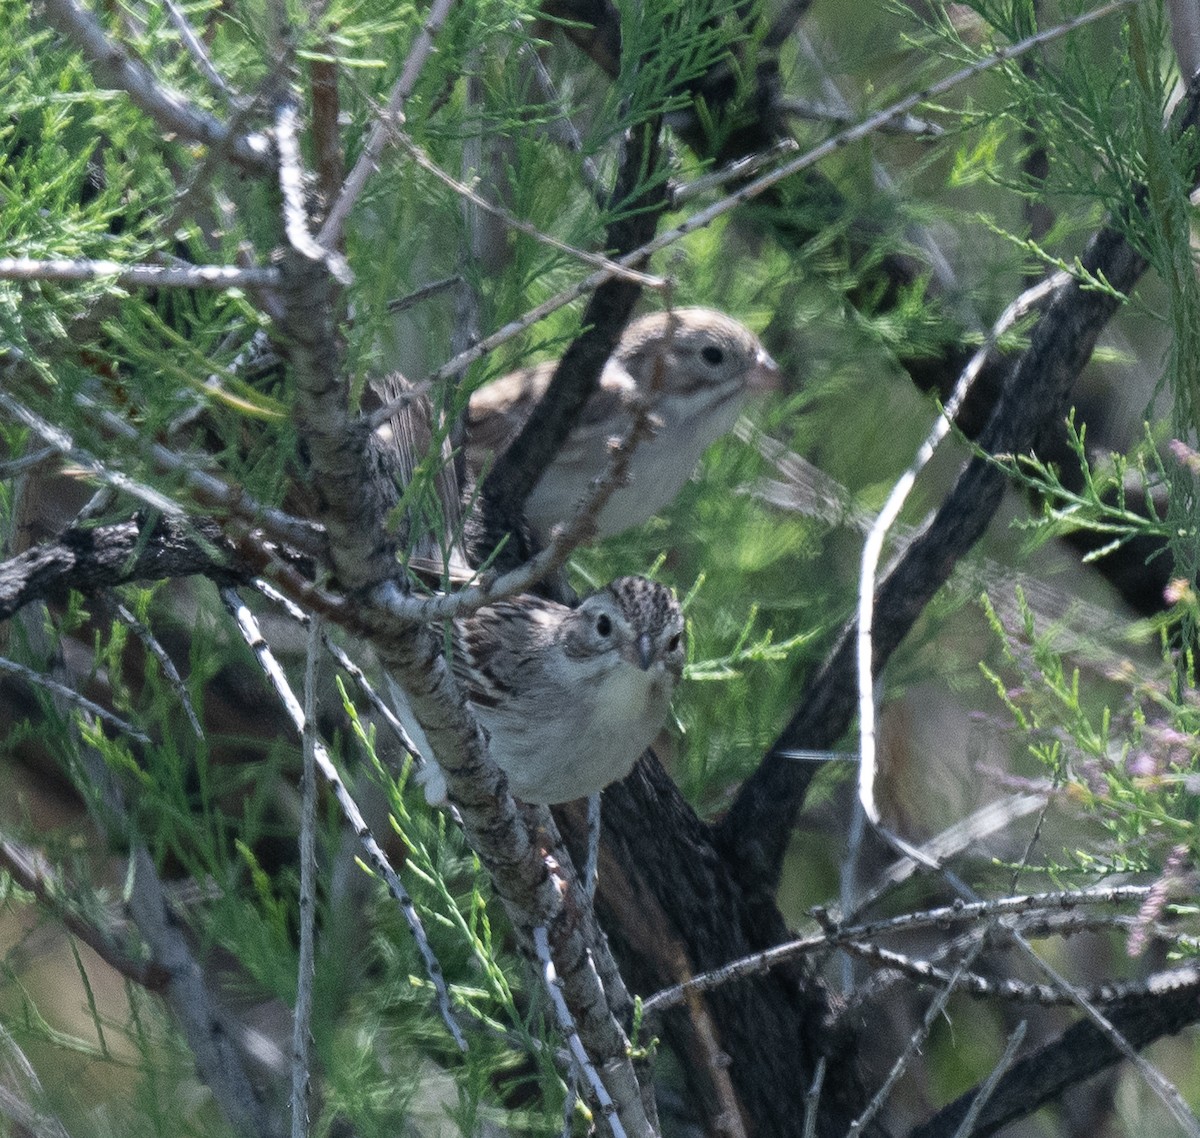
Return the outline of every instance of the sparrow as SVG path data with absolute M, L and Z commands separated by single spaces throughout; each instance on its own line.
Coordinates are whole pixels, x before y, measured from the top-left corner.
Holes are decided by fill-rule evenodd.
M 684 308 L 643 316 L 629 325 L 601 374 L 599 386 L 557 456 L 530 493 L 525 505 L 526 519 L 544 542 L 556 523 L 569 521 L 609 462 L 610 444 L 630 428 L 638 395 L 648 399 L 658 424 L 656 434 L 633 450 L 625 485 L 617 488 L 596 517 L 598 538 L 610 537 L 641 524 L 668 505 L 687 481 L 707 447 L 732 428 L 749 394 L 778 388 L 779 368 L 755 335 L 741 323 L 711 308 Z M 553 361 L 503 376 L 474 393 L 468 407 L 467 465 L 479 479 L 513 440 L 548 387 L 556 365 Z
M 506 772 L 512 795 L 529 803 L 554 804 L 585 797 L 626 776 L 664 725 L 685 661 L 685 623 L 678 601 L 669 588 L 640 576 L 619 577 L 572 608 L 534 595 L 522 595 L 495 603 L 453 623 L 453 671 L 487 739 L 491 758 Z M 430 803 L 445 801 L 445 780 L 434 763 L 420 775 Z

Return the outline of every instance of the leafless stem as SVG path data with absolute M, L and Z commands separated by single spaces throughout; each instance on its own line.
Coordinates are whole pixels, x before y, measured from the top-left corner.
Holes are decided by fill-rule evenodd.
M 45 1094 L 33 1066 L 10 1033 L 0 1024 L 0 1051 L 3 1055 L 6 1078 L 0 1084 L 0 1114 L 8 1118 L 14 1127 L 12 1133 L 19 1138 L 71 1138 L 60 1120 L 40 1110 L 33 1104 Z M 28 1089 L 30 1102 L 25 1100 L 12 1086 L 23 1083 Z
M 1066 274 L 1056 273 L 1025 292 L 1008 306 L 964 370 L 953 392 L 909 468 L 897 482 L 867 536 L 861 558 L 857 639 L 858 681 L 860 728 L 859 798 L 868 819 L 878 826 L 879 814 L 875 799 L 876 755 L 872 624 L 874 613 L 876 574 L 888 531 L 897 518 L 920 472 L 928 463 L 937 447 L 951 430 L 959 408 L 1002 335 L 1020 319 L 1066 283 Z
M 970 1138 L 974 1131 L 974 1125 L 983 1107 L 991 1097 L 1004 1073 L 1011 1067 L 1026 1034 L 1026 1021 L 1022 1020 L 1010 1034 L 1004 1052 L 979 1091 L 955 1133 L 954 1138 Z
M 796 152 L 800 146 L 794 139 L 784 139 L 762 152 L 737 159 L 722 168 L 701 176 L 688 183 L 671 187 L 669 200 L 670 208 L 677 209 L 690 200 L 725 186 L 731 182 L 748 178 L 758 171 L 785 156 Z
M 456 275 L 431 282 L 416 289 L 407 295 L 388 302 L 387 311 L 391 314 L 401 313 L 440 293 L 459 287 L 462 278 Z M 392 406 L 397 410 L 402 406 L 406 406 L 416 395 L 415 389 L 405 393 L 410 397 L 397 407 L 398 400 Z
M 1081 989 L 1065 990 L 1057 985 L 1039 984 L 1010 979 L 992 980 L 973 972 L 958 973 L 957 983 L 968 995 L 1050 1007 L 1077 1006 L 1080 998 L 1093 1005 L 1108 1005 L 1165 991 L 1182 997 L 1186 991 L 1195 992 L 1200 985 L 1200 974 L 1195 967 L 1182 967 L 1159 974 L 1144 981 L 1100 984 L 1085 991 Z M 837 947 L 882 968 L 893 970 L 921 984 L 946 984 L 955 976 L 951 971 L 934 963 L 891 950 L 870 942 L 837 936 Z
M 330 209 L 316 241 L 325 249 L 330 251 L 338 246 L 350 211 L 362 192 L 391 136 L 388 124 L 403 121 L 403 109 L 432 50 L 434 40 L 449 12 L 453 0 L 434 0 L 421 31 L 415 40 L 383 113 L 385 118 L 376 122 L 358 160 L 343 184 L 340 194 Z
M 188 690 L 174 663 L 162 645 L 147 626 L 136 618 L 133 613 L 110 592 L 105 592 L 99 595 L 119 621 L 130 628 L 157 662 L 175 694 L 197 738 L 204 739 L 204 730 L 198 719 Z
M 303 764 L 299 842 L 300 880 L 299 891 L 299 937 L 297 975 L 297 994 L 293 1017 L 292 1047 L 291 1138 L 307 1138 L 310 1126 L 309 1109 L 311 1086 L 311 1022 L 315 962 L 316 832 L 316 750 L 319 745 L 315 716 L 316 694 L 316 663 L 321 632 L 319 620 L 310 621 L 307 640 L 302 737 L 303 749 Z
M 0 481 L 15 478 L 43 464 L 59 453 L 54 447 L 44 447 L 20 457 L 6 461 L 0 463 Z
M 1029 946 L 1019 935 L 1015 940 L 1031 963 L 1045 972 L 1062 992 L 1066 993 L 1086 1017 L 1135 1068 L 1183 1130 L 1194 1138 L 1200 1135 L 1200 1120 L 1189 1107 L 1178 1090 L 1154 1065 L 1149 1062 L 1090 1000 Z
M 214 66 L 202 41 L 192 28 L 186 15 L 174 0 L 162 0 L 171 21 L 180 35 L 189 53 L 202 73 L 216 89 L 229 99 L 235 97 L 235 93 Z
M 69 433 L 45 420 L 5 392 L 0 390 L 0 408 L 32 431 L 75 465 L 85 470 L 88 475 L 120 492 L 126 493 L 173 518 L 182 518 L 185 512 L 180 505 L 153 488 L 140 483 L 119 472 L 110 469 L 81 448 L 77 447 Z
M 583 140 L 578 130 L 562 105 L 558 92 L 549 73 L 536 49 L 530 43 L 525 43 L 518 49 L 517 57 L 532 78 L 539 97 L 544 103 L 557 110 L 557 114 L 542 127 L 550 138 L 565 145 L 570 152 L 581 157 L 580 169 L 583 182 L 596 197 L 602 197 L 604 193 L 599 171 L 594 160 L 583 154 Z
M 551 956 L 547 932 L 544 926 L 539 925 L 533 929 L 533 941 L 538 961 L 541 966 L 544 984 L 551 1001 L 560 1030 L 564 1033 L 572 1056 L 597 1102 L 614 1138 L 626 1138 L 626 1133 L 617 1115 L 614 1103 L 581 1041 L 574 1020 L 561 992 L 554 962 Z
M 545 232 L 534 225 L 517 217 L 507 210 L 489 201 L 463 182 L 455 178 L 436 164 L 411 138 L 407 133 L 385 121 L 386 126 L 395 142 L 411 156 L 418 165 L 465 199 L 504 222 L 507 226 L 541 243 L 609 273 L 610 278 L 619 278 L 657 291 L 667 287 L 668 283 L 664 278 L 626 267 L 618 261 L 573 246 Z
M 137 106 L 151 116 L 164 131 L 188 140 L 198 141 L 223 152 L 239 167 L 263 175 L 270 172 L 270 149 L 267 141 L 261 134 L 235 135 L 216 118 L 196 108 L 180 94 L 161 85 L 144 64 L 131 56 L 124 46 L 110 39 L 96 18 L 73 0 L 46 0 L 45 10 L 52 23 L 73 40 L 89 59 L 93 73 L 99 85 L 126 91 Z
M 683 1002 L 689 992 L 702 993 L 744 977 L 762 972 L 783 963 L 815 952 L 900 932 L 945 927 L 1008 915 L 1036 913 L 1040 911 L 1069 912 L 1083 905 L 1140 903 L 1149 893 L 1149 886 L 1128 886 L 1116 889 L 1084 890 L 1037 894 L 957 904 L 856 925 L 837 926 L 822 934 L 793 940 L 730 962 L 720 968 L 697 974 L 682 983 L 661 990 L 642 1002 L 645 1015 L 658 1014 Z
M 804 1103 L 805 1116 L 804 1123 L 803 1138 L 815 1138 L 817 1121 L 819 1116 L 818 1110 L 826 1069 L 826 1060 L 824 1056 L 820 1056 L 817 1061 L 812 1082 L 805 1096 Z
M 117 973 L 149 991 L 162 991 L 170 978 L 155 962 L 136 959 L 117 947 L 119 939 L 116 929 L 103 927 L 83 918 L 64 904 L 65 899 L 72 896 L 72 886 L 63 880 L 57 868 L 39 851 L 28 847 L 7 836 L 0 836 L 0 863 L 21 887 L 31 893 L 46 910 L 61 920 L 68 931 L 89 947 Z
M 95 716 L 129 737 L 147 745 L 151 742 L 149 736 L 118 716 L 83 696 L 72 689 L 17 662 L 0 656 L 0 671 L 19 676 L 31 684 L 45 689 L 60 698 L 67 701 L 81 710 Z
M 390 893 L 400 906 L 421 955 L 436 995 L 443 1020 L 460 1049 L 465 1050 L 467 1045 L 454 1016 L 441 968 L 429 943 L 422 922 L 410 897 L 372 833 L 321 740 L 313 737 L 314 762 L 332 788 L 344 815 L 360 841 L 371 865 L 384 880 Z M 222 589 L 222 599 L 296 729 L 303 734 L 307 720 L 282 669 L 261 633 L 257 621 L 233 589 Z
M 98 280 L 110 280 L 112 284 L 124 287 L 173 288 L 199 290 L 252 289 L 276 286 L 279 282 L 278 270 L 271 268 L 242 268 L 224 265 L 163 266 L 150 264 L 128 264 L 114 261 L 53 259 L 45 260 L 19 258 L 0 258 L 0 279 L 20 281 L 87 282 Z
M 881 1108 L 910 1061 L 923 1045 L 933 1025 L 942 1015 L 946 1005 L 973 961 L 984 946 L 985 938 L 980 938 L 964 959 L 959 967 L 928 1008 L 921 1024 L 913 1034 L 903 1052 L 897 1059 L 879 1089 L 849 1129 L 849 1135 L 861 1135 L 869 1126 L 871 1121 Z
M 380 716 L 407 752 L 411 755 L 419 766 L 424 760 L 416 745 L 390 707 L 370 682 L 361 668 L 335 643 L 326 630 L 322 629 L 321 638 L 326 649 L 341 668 L 351 677 L 367 699 L 375 712 Z M 264 597 L 284 608 L 290 617 L 307 629 L 317 619 L 298 606 L 284 594 L 265 581 L 256 579 L 254 586 Z
M 800 98 L 779 98 L 774 105 L 776 110 L 787 115 L 812 121 L 844 125 L 851 125 L 857 122 L 857 118 L 844 109 L 818 104 Z M 936 138 L 944 133 L 943 129 L 936 123 L 908 114 L 903 114 L 880 126 L 880 133 L 896 133 L 928 138 Z
M 209 508 L 226 510 L 300 552 L 320 557 L 324 551 L 324 543 L 319 526 L 259 502 L 241 489 L 200 468 L 196 462 L 158 443 L 148 444 L 135 426 L 85 395 L 78 395 L 79 405 L 98 417 L 103 427 L 125 441 L 145 448 L 147 456 L 160 471 L 182 475 L 200 503 Z M 52 427 L 58 442 L 42 435 L 73 462 L 90 470 L 94 466 L 105 469 L 98 461 L 73 445 L 63 450 L 63 445 L 73 443 L 69 435 Z M 173 515 L 182 514 L 183 507 L 164 498 L 165 506 L 156 506 Z M 0 393 L 0 405 L 16 417 L 21 406 L 13 400 L 14 408 L 10 410 L 7 397 Z M 124 488 L 113 483 L 115 490 Z

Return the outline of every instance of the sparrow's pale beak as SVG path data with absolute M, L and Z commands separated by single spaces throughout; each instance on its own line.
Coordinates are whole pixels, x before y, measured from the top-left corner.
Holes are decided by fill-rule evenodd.
M 648 633 L 642 633 L 637 640 L 637 646 L 638 658 L 641 669 L 644 671 L 648 670 L 651 665 L 653 657 L 653 647 L 651 638 Z
M 754 367 L 749 372 L 746 382 L 746 389 L 752 392 L 770 392 L 779 390 L 781 375 L 779 366 L 765 350 L 760 349 L 757 354 Z

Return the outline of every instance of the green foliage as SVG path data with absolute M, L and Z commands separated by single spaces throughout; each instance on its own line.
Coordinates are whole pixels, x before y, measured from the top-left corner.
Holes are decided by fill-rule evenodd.
M 1139 537 L 1172 538 L 1172 527 L 1166 519 L 1159 520 L 1155 497 L 1166 481 L 1167 472 L 1152 439 L 1131 456 L 1112 452 L 1107 465 L 1097 468 L 1095 459 L 1086 450 L 1086 426 L 1076 427 L 1073 411 L 1067 421 L 1067 440 L 1079 463 L 1082 485 L 1077 489 L 1064 485 L 1057 469 L 1032 455 L 1004 456 L 996 460 L 1012 478 L 1036 493 L 1042 507 L 1039 515 L 1018 520 L 1015 524 L 1030 534 L 1036 546 L 1080 531 L 1110 537 L 1104 546 L 1086 555 L 1085 561 L 1097 560 Z M 1137 485 L 1144 509 L 1135 509 L 1127 500 L 1128 487 Z M 1195 542 L 1197 530 L 1179 536 Z
M 1041 516 L 1023 523 L 1036 547 L 1083 528 L 1107 539 L 1093 560 L 1145 536 L 1169 540 L 1178 578 L 1194 580 L 1199 556 L 1194 451 L 1178 443 L 1174 465 L 1158 457 L 1164 439 L 1194 440 L 1200 420 L 1200 302 L 1191 243 L 1197 140 L 1161 129 L 1173 76 L 1160 10 L 1140 4 L 1121 33 L 1115 17 L 981 75 L 923 111 L 944 131 L 936 140 L 874 135 L 822 164 L 828 194 L 802 179 L 679 242 L 649 267 L 672 278 L 672 302 L 726 308 L 762 332 L 788 372 L 789 391 L 753 415 L 866 502 L 878 502 L 911 454 L 931 412 L 897 368 L 972 342 L 1027 267 L 1067 268 L 1088 289 L 1113 290 L 1079 268 L 1080 236 L 1108 218 L 1152 264 L 1162 291 L 1135 311 L 1170 336 L 1159 385 L 1175 399 L 1169 428 L 1155 418 L 1143 445 L 1098 467 L 1071 419 L 1084 485 L 1068 487 L 1056 468 L 1016 454 L 1004 469 L 1039 496 Z M 135 986 L 104 992 L 95 960 L 67 937 L 68 978 L 34 984 L 26 960 L 67 915 L 107 928 L 129 885 L 102 863 L 143 841 L 180 899 L 175 908 L 202 958 L 233 960 L 231 989 L 285 1011 L 295 998 L 298 876 L 294 867 L 296 744 L 204 584 L 121 590 L 121 600 L 169 644 L 206 733 L 197 739 L 180 712 L 181 691 L 130 630 L 78 595 L 14 628 L 4 651 L 48 672 L 65 644 L 91 661 L 82 671 L 154 743 L 141 748 L 35 690 L 31 712 L 0 743 L 9 765 L 40 746 L 98 813 L 107 809 L 83 759 L 91 747 L 127 792 L 130 814 L 100 855 L 86 847 L 94 826 L 79 814 L 46 822 L 22 805 L 9 825 L 48 856 L 64 884 L 0 963 L 0 1020 L 20 1044 L 103 1085 L 100 1108 L 67 1076 L 47 1103 L 81 1134 L 225 1134 L 172 1020 Z M 470 1053 L 461 1057 L 432 1009 L 431 988 L 398 908 L 355 855 L 331 800 L 319 812 L 321 880 L 314 1040 L 323 1091 L 315 1133 L 398 1134 L 413 1124 L 460 1133 L 559 1134 L 566 1095 L 547 1013 L 476 860 L 444 813 L 434 812 L 341 681 L 321 699 L 336 761 L 410 890 L 445 971 L 456 1010 L 472 1025 Z M 770 18 L 729 0 L 619 4 L 624 51 L 612 82 L 577 57 L 556 72 L 561 104 L 536 93 L 519 53 L 562 46 L 556 30 L 529 0 L 467 0 L 454 4 L 398 125 L 442 169 L 571 246 L 593 250 L 630 202 L 605 200 L 622 134 L 665 118 L 665 158 L 635 190 L 711 172 L 673 130 L 684 120 L 716 144 L 733 139 L 759 109 L 747 103 Z M 638 532 L 577 553 L 570 568 L 581 589 L 626 572 L 653 572 L 686 598 L 690 657 L 676 712 L 674 777 L 702 815 L 715 816 L 794 712 L 801 688 L 853 604 L 858 539 L 765 504 L 754 491 L 773 471 L 743 441 L 715 445 L 676 503 Z M 192 505 L 186 485 L 100 423 L 95 406 L 116 411 L 149 441 L 199 455 L 261 501 L 285 502 L 299 466 L 287 372 L 258 347 L 270 303 L 241 292 L 125 289 L 103 281 L 0 285 L 0 342 L 39 379 L 21 397 L 112 469 Z M 0 223 L 9 251 L 30 257 L 266 264 L 283 241 L 275 186 L 239 176 L 202 147 L 172 140 L 124 95 L 98 88 L 80 54 L 18 0 L 0 0 Z M 1058 797 L 1101 827 L 1051 860 L 1058 873 L 1159 872 L 1180 845 L 1196 856 L 1195 595 L 1180 584 L 1158 671 L 1092 679 L 1036 628 L 1028 607 L 1016 631 L 987 610 L 1005 658 L 983 672 L 1012 721 L 1019 749 L 1049 773 Z M 497 225 L 477 249 L 472 206 L 396 147 L 386 154 L 351 218 L 344 249 L 355 278 L 340 297 L 347 366 L 360 395 L 369 380 L 396 369 L 417 381 L 451 356 L 464 293 L 476 302 L 479 329 L 495 329 L 579 281 L 572 255 Z M 185 6 L 218 70 L 245 99 L 234 101 L 203 78 L 163 5 L 95 5 L 108 30 L 193 105 L 248 128 L 268 128 L 273 86 L 290 84 L 308 100 L 312 64 L 335 61 L 347 168 L 357 157 L 426 20 L 426 7 L 389 0 L 332 0 L 326 5 L 198 0 Z M 926 25 L 907 6 L 847 5 L 824 28 L 845 78 L 871 108 L 1033 31 L 1032 3 L 937 6 Z M 578 330 L 582 301 L 558 311 L 433 392 L 447 430 L 475 388 L 514 367 L 555 357 Z M 983 650 L 951 623 L 947 601 L 887 677 L 893 689 L 934 676 L 954 687 Z M 886 259 L 924 253 L 917 226 L 965 245 L 962 312 L 934 296 L 920 271 L 890 291 L 871 281 Z M 6 554 L 26 523 L 18 482 L 0 478 L 0 533 Z M 693 102 L 687 86 L 717 67 L 735 91 L 727 108 Z M 781 46 L 780 84 L 803 93 L 813 65 L 791 38 Z M 405 494 L 404 509 L 432 501 L 440 435 Z M 33 897 L 0 877 L 3 906 L 15 924 L 36 911 Z M 1031 238 L 1022 205 L 1033 200 L 1059 210 L 1050 232 Z M 29 432 L 0 418 L 3 458 L 37 447 Z M 566 114 L 582 126 L 578 153 L 543 132 Z M 445 276 L 461 282 L 400 312 L 390 304 Z M 1023 165 L 1031 126 L 1050 163 L 1036 180 Z M 876 161 L 900 171 L 896 193 L 874 190 Z M 1149 511 L 1128 499 L 1129 474 L 1140 476 Z M 131 512 L 124 497 L 88 524 Z M 600 193 L 582 176 L 585 159 L 599 166 Z
M 1200 848 L 1200 751 L 1197 747 L 1200 711 L 1189 690 L 1194 684 L 1189 657 L 1183 684 L 1165 636 L 1162 666 L 1158 671 L 1137 670 L 1130 661 L 1101 680 L 1069 667 L 1055 644 L 1055 631 L 1037 631 L 1033 612 L 1018 593 L 1022 627 L 1007 628 L 985 596 L 983 601 L 990 625 L 1003 644 L 1004 672 L 980 665 L 1010 716 L 1026 751 L 1047 772 L 1058 798 L 1100 825 L 1104 840 L 1085 834 L 1079 847 L 1065 849 L 1052 868 L 1070 880 L 1082 875 L 1145 872 L 1159 873 L 1182 845 L 1195 857 Z M 1179 604 L 1197 608 L 1195 594 L 1189 594 Z

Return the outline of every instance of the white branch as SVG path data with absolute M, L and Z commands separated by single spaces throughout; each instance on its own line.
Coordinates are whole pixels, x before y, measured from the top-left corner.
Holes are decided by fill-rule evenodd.
M 345 817 L 359 839 L 370 863 L 383 879 L 390 893 L 400 906 L 423 960 L 437 999 L 442 1017 L 460 1049 L 466 1050 L 467 1045 L 453 1013 L 441 967 L 429 943 L 419 915 L 406 889 L 370 830 L 323 743 L 314 736 L 313 743 L 314 761 L 332 788 Z M 298 732 L 303 734 L 307 720 L 282 669 L 262 635 L 255 618 L 233 589 L 224 589 L 221 594 L 243 637 L 253 652 Z
M 320 634 L 320 622 L 314 619 L 309 625 L 306 658 L 302 739 L 303 745 L 303 763 L 299 844 L 300 877 L 299 894 L 299 938 L 297 972 L 297 994 L 293 1017 L 292 1045 L 291 1138 L 307 1138 L 310 1130 L 309 1107 L 311 1083 L 311 1025 L 315 968 L 315 905 L 317 878 L 316 853 L 316 750 L 320 743 L 317 735 L 315 715 L 316 695 L 316 664 Z
M 953 392 L 909 468 L 897 482 L 867 535 L 861 559 L 857 635 L 857 657 L 860 733 L 859 798 L 866 816 L 874 826 L 879 824 L 879 813 L 875 797 L 876 751 L 872 630 L 875 594 L 875 578 L 887 533 L 896 520 L 919 474 L 932 457 L 937 447 L 951 430 L 959 408 L 1002 335 L 1042 300 L 1064 284 L 1067 278 L 1065 273 L 1056 273 L 1024 293 L 1010 304 L 964 369 Z
M 237 288 L 253 289 L 276 286 L 279 282 L 279 270 L 272 268 L 242 268 L 224 265 L 177 265 L 129 264 L 115 261 L 17 258 L 0 258 L 0 279 L 20 281 L 84 282 L 107 280 L 124 287 L 203 289 L 219 290 Z
M 566 1037 L 569 1049 L 613 1133 L 614 1138 L 626 1138 L 625 1131 L 617 1115 L 614 1103 L 580 1039 L 574 1020 L 562 994 L 554 962 L 551 956 L 547 932 L 544 926 L 536 926 L 533 931 L 533 941 L 538 960 L 542 968 L 543 981 L 550 998 L 560 1028 Z

